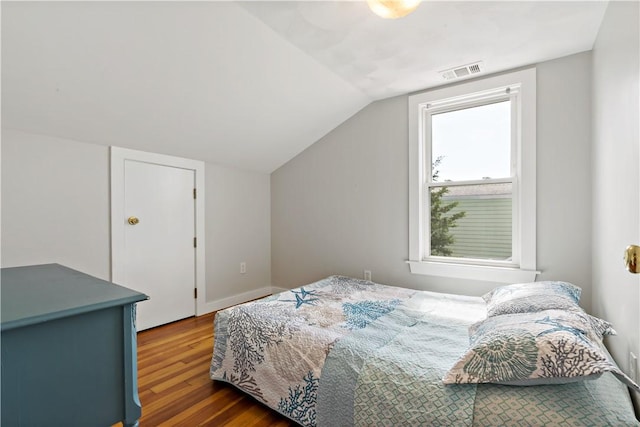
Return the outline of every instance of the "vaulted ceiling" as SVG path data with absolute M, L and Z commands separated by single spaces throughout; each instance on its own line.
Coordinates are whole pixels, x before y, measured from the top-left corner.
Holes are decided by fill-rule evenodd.
M 272 172 L 368 104 L 376 100 L 446 84 L 439 71 L 482 60 L 487 74 L 592 49 L 607 2 L 473 1 L 426 1 L 412 14 L 399 20 L 384 20 L 371 13 L 364 1 L 228 2 L 2 2 L 2 127 L 96 143 L 175 155 L 267 173 Z

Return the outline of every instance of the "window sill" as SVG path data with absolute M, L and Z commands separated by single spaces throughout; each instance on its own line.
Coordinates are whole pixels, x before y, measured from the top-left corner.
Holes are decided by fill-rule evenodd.
M 535 281 L 535 277 L 541 272 L 533 270 L 524 270 L 519 268 L 476 265 L 432 262 L 420 261 L 406 261 L 409 265 L 411 273 L 418 274 L 463 279 L 505 283 L 525 283 Z

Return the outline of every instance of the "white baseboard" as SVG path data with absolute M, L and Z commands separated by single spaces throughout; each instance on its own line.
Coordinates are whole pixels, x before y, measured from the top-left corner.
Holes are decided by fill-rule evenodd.
M 198 312 L 198 316 L 216 311 L 249 301 L 273 294 L 272 287 L 264 287 L 258 289 L 242 293 L 228 297 L 212 301 L 205 302 L 204 307 L 204 311 Z
M 272 294 L 276 294 L 282 292 L 288 291 L 291 289 L 285 288 L 276 287 L 272 286 L 271 288 L 272 292 Z

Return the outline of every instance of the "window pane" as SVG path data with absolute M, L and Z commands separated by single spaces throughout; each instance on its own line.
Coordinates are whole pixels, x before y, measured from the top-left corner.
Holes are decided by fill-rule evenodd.
M 511 150 L 511 102 L 507 100 L 501 102 L 432 115 L 432 174 L 435 182 L 470 180 L 478 180 L 486 178 L 502 178 L 511 176 L 510 166 Z
M 430 255 L 435 256 L 445 256 L 467 258 L 497 260 L 510 260 L 512 256 L 512 183 L 492 183 L 492 184 L 438 187 L 432 187 L 430 200 L 431 204 L 431 242 Z

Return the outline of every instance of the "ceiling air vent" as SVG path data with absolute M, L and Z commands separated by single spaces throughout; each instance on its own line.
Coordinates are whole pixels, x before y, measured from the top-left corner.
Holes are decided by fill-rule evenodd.
M 484 71 L 484 65 L 482 61 L 458 67 L 440 72 L 440 73 L 445 80 L 450 80 L 457 79 L 481 73 Z

